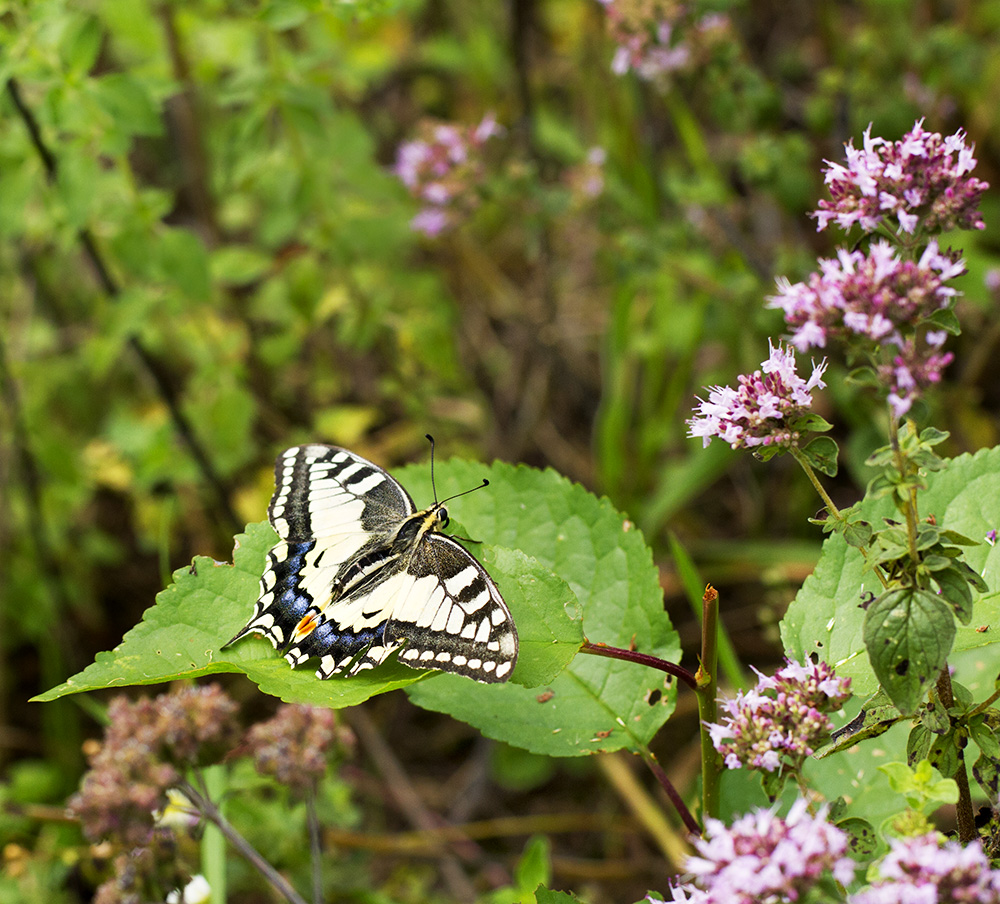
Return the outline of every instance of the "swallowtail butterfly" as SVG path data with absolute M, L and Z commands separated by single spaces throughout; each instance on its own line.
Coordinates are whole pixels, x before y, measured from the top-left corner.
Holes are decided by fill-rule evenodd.
M 260 596 L 249 622 L 229 643 L 252 633 L 263 634 L 294 667 L 315 656 L 319 659 L 318 678 L 353 674 L 377 666 L 397 649 L 399 661 L 415 669 L 434 669 L 461 674 L 484 683 L 507 681 L 518 656 L 518 636 L 510 612 L 485 568 L 457 542 L 437 529 L 448 526 L 447 499 L 418 512 L 408 492 L 381 467 L 344 448 L 317 444 L 292 447 L 277 457 L 276 486 L 267 514 L 280 539 L 268 554 L 268 563 L 260 582 Z

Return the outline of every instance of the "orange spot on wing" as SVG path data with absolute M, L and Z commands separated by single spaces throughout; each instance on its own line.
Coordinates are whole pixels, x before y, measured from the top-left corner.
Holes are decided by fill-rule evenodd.
M 314 613 L 304 616 L 296 626 L 293 633 L 293 639 L 296 643 L 310 634 L 319 624 L 318 616 Z

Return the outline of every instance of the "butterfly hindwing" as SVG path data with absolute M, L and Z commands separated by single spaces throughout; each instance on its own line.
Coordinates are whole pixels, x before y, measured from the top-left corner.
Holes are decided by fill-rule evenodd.
M 483 682 L 499 682 L 507 679 L 516 661 L 518 649 L 517 633 L 511 616 L 496 586 L 482 565 L 454 539 L 439 533 L 427 533 L 415 551 L 406 573 L 412 584 L 407 593 L 398 601 L 386 631 L 389 642 L 400 641 L 406 645 L 398 657 L 400 661 L 415 668 L 431 668 L 462 674 Z
M 400 662 L 417 669 L 430 668 L 462 674 L 482 682 L 506 681 L 516 661 L 518 644 L 515 626 L 500 593 L 482 565 L 455 540 L 435 530 L 448 517 L 441 503 L 418 513 L 407 491 L 383 469 L 356 454 L 337 447 L 314 444 L 287 449 L 276 461 L 276 488 L 269 507 L 269 518 L 281 539 L 268 553 L 268 563 L 260 582 L 260 595 L 249 623 L 230 643 L 249 633 L 262 633 L 295 666 L 313 657 L 319 658 L 318 676 L 351 675 L 376 666 L 401 647 Z

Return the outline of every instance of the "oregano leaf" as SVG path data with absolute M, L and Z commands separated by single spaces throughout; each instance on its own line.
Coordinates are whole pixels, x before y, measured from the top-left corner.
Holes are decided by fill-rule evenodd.
M 950 652 L 955 632 L 954 617 L 942 600 L 933 593 L 915 588 L 903 588 L 883 593 L 867 610 L 864 621 L 864 640 L 872 666 L 881 685 L 900 711 L 907 714 L 915 711 L 928 687 L 935 681 Z
M 838 462 L 839 448 L 832 438 L 825 436 L 821 436 L 814 439 L 801 450 L 808 463 L 815 469 L 831 477 L 836 476 L 838 469 Z
M 848 546 L 840 534 L 833 534 L 824 543 L 819 561 L 790 605 L 781 624 L 781 635 L 787 654 L 799 657 L 816 654 L 836 666 L 838 675 L 852 678 L 852 691 L 865 697 L 877 691 L 877 680 L 860 641 L 866 612 L 859 605 L 866 595 L 882 593 L 883 588 L 858 551 Z M 978 544 L 963 550 L 964 560 L 974 575 L 993 590 L 987 593 L 975 587 L 972 622 L 957 627 L 952 652 L 975 650 L 980 661 L 997 657 L 990 648 L 1000 641 L 1000 595 L 995 590 L 1000 587 L 1000 547 L 978 541 L 1000 525 L 996 502 L 1000 497 L 1000 447 L 952 459 L 945 470 L 928 476 L 928 488 L 918 496 L 921 516 L 933 514 L 942 529 L 942 539 L 958 544 L 951 531 Z M 858 516 L 873 524 L 881 523 L 883 518 L 895 516 L 891 501 L 866 499 L 858 506 Z M 979 671 L 965 673 L 968 680 L 980 680 Z M 957 659 L 960 680 L 967 666 Z M 977 627 L 992 626 L 994 630 L 978 631 Z

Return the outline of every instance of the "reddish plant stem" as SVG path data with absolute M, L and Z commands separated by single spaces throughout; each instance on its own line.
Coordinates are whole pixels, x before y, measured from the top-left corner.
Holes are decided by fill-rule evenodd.
M 648 751 L 642 751 L 643 759 L 667 795 L 685 826 L 690 833 L 700 836 L 702 830 L 697 821 L 670 780 L 666 773 L 652 753 Z
M 579 652 L 632 662 L 663 671 L 678 678 L 688 684 L 693 690 L 697 690 L 697 683 L 694 675 L 688 670 L 679 665 L 666 661 L 654 656 L 620 648 L 612 647 L 602 643 L 592 644 L 586 638 Z

